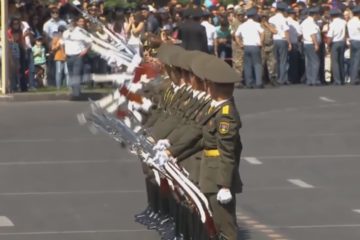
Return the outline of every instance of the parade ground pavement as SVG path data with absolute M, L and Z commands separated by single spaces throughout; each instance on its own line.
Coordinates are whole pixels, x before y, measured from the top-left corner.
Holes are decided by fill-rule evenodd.
M 243 123 L 241 134 L 244 147 L 240 168 L 241 175 L 244 182 L 244 192 L 237 196 L 237 215 L 239 226 L 239 240 L 360 240 L 360 87 L 318 87 L 292 86 L 279 88 L 258 90 L 236 90 L 235 98 Z M 88 110 L 88 102 L 52 101 L 45 102 L 0 102 L 0 240 L 159 240 L 158 234 L 134 222 L 133 215 L 142 211 L 146 206 L 145 186 L 140 164 L 138 160 L 106 135 L 93 135 L 89 129 L 78 124 L 75 114 Z

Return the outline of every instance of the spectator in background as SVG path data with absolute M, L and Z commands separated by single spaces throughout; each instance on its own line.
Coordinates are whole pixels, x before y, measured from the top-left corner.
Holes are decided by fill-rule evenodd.
M 305 59 L 305 66 L 306 84 L 310 86 L 321 85 L 319 77 L 320 61 L 319 54 L 321 39 L 321 34 L 320 29 L 316 22 L 316 20 L 320 17 L 318 8 L 315 7 L 309 10 L 309 15 L 301 24 L 301 30 L 303 35 L 303 39 Z
M 130 15 L 128 28 L 126 30 L 128 38 L 129 36 L 128 43 L 128 44 L 136 50 L 136 52 L 140 53 L 141 43 L 141 35 L 144 33 L 145 29 L 145 23 L 143 15 L 139 12 Z
M 255 21 L 257 16 L 257 12 L 255 8 L 252 8 L 246 11 L 247 21 L 240 25 L 237 30 L 235 34 L 239 45 L 244 47 L 244 67 L 245 83 L 248 88 L 263 88 L 263 84 L 262 79 L 263 69 L 261 55 L 261 48 L 263 44 L 264 34 L 264 30 L 259 23 Z
M 200 24 L 201 19 L 202 15 L 202 11 L 199 9 L 192 10 L 188 9 L 184 14 L 185 20 L 179 25 L 178 34 L 178 39 L 182 41 L 181 45 L 184 49 L 189 50 L 197 50 L 205 52 L 208 52 L 208 45 L 207 40 L 206 31 L 205 27 Z
M 54 33 L 57 32 L 59 27 L 62 26 L 67 26 L 67 23 L 59 17 L 59 9 L 56 5 L 52 5 L 50 9 L 51 18 L 47 21 L 45 23 L 43 27 L 44 38 L 47 49 L 51 50 L 51 43 Z M 52 85 L 55 78 L 55 64 L 52 53 L 49 57 L 48 59 L 47 72 L 47 79 L 52 80 Z
M 348 30 L 351 47 L 350 54 L 351 61 L 350 76 L 351 84 L 358 85 L 360 84 L 359 69 L 360 71 L 360 5 L 356 5 L 352 11 L 354 16 L 351 18 L 347 24 L 347 28 Z
M 232 36 L 230 31 L 229 24 L 228 20 L 225 18 L 221 18 L 220 21 L 220 26 L 216 28 L 218 29 L 216 31 L 215 50 L 216 56 L 228 63 L 231 67 L 232 65 L 232 47 L 231 49 L 232 43 Z
M 37 69 L 36 72 L 38 83 L 44 87 L 48 87 L 46 86 L 48 85 L 46 71 L 47 73 L 46 60 L 46 52 L 45 48 L 43 44 L 43 40 L 42 36 L 38 36 L 35 41 L 35 45 L 32 49 L 34 60 L 35 69 Z
M 60 19 L 59 14 L 59 9 L 56 7 L 54 7 L 50 9 L 51 11 L 51 18 L 47 21 L 45 23 L 43 27 L 43 31 L 45 39 L 44 39 L 46 43 L 49 47 L 51 45 L 51 41 L 53 37 L 53 34 L 59 30 L 57 29 L 61 26 L 67 26 L 67 24 L 64 20 Z
M 18 91 L 20 78 L 20 54 L 21 49 L 20 44 L 22 33 L 20 29 L 13 29 L 11 33 L 11 37 L 9 37 L 9 46 L 11 53 L 10 60 L 11 58 L 10 73 L 11 71 L 10 82 L 10 92 L 14 92 Z M 20 20 L 16 20 L 12 23 L 15 25 L 20 25 Z
M 204 12 L 203 17 L 203 21 L 202 19 L 201 25 L 205 27 L 207 37 L 208 51 L 211 54 L 215 54 L 214 47 L 214 46 L 216 39 L 216 27 L 212 24 L 210 22 L 211 17 L 209 12 Z
M 144 16 L 145 24 L 145 32 L 147 32 L 155 34 L 159 34 L 160 32 L 160 25 L 158 19 L 154 16 L 154 12 L 157 11 L 150 5 L 148 6 L 144 5 L 141 7 L 143 18 Z
M 282 85 L 289 84 L 287 73 L 287 67 L 288 51 L 291 51 L 291 43 L 289 37 L 289 27 L 286 19 L 284 15 L 288 7 L 284 2 L 278 2 L 276 5 L 276 14 L 269 19 L 270 24 L 274 25 L 276 32 L 273 36 L 274 42 L 274 46 L 275 54 L 277 65 L 277 71 L 278 83 Z
M 288 8 L 288 15 L 287 20 L 289 27 L 289 36 L 291 44 L 291 49 L 289 52 L 289 62 L 288 77 L 290 82 L 293 83 L 300 83 L 301 75 L 302 75 L 301 70 L 301 55 L 300 48 L 301 50 L 300 39 L 302 34 L 301 29 L 299 22 L 296 18 L 296 13 L 294 9 L 290 8 L 289 10 Z
M 56 86 L 58 90 L 65 84 L 62 83 L 63 77 L 64 76 L 65 76 L 66 82 L 66 86 L 68 86 L 69 82 L 68 67 L 67 69 L 66 58 L 65 50 L 64 46 L 63 33 L 66 29 L 65 27 L 61 26 L 60 26 L 57 33 L 55 33 L 52 42 L 52 47 L 51 49 L 54 55 L 55 66 L 56 72 L 55 70 Z
M 350 83 L 350 65 L 351 67 L 350 61 L 351 63 L 350 56 L 350 41 L 348 37 L 346 41 L 346 46 L 344 54 L 344 69 L 345 81 L 346 83 Z M 347 24 L 352 17 L 352 13 L 351 10 L 348 9 L 344 11 L 344 20 L 345 20 Z
M 344 56 L 346 41 L 346 21 L 341 18 L 342 12 L 338 9 L 330 9 L 330 15 L 332 19 L 329 25 L 329 30 L 327 34 L 328 45 L 331 53 L 331 71 L 333 80 L 335 85 L 343 85 L 345 80 L 344 71 Z
M 76 19 L 76 27 L 73 29 L 69 29 L 64 32 L 63 37 L 65 44 L 65 51 L 67 58 L 67 64 L 69 76 L 69 84 L 72 91 L 72 95 L 75 99 L 80 97 L 81 91 L 82 74 L 84 69 L 84 58 L 89 51 L 91 47 L 92 40 L 85 29 L 86 21 L 82 15 Z

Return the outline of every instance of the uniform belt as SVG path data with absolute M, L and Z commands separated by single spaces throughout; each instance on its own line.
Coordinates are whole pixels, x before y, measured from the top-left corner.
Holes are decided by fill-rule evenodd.
M 204 150 L 204 155 L 207 157 L 216 157 L 220 156 L 220 151 L 217 149 L 213 149 L 209 150 Z

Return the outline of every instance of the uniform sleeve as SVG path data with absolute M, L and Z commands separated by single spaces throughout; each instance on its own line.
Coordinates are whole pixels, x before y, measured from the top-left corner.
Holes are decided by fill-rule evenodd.
M 230 188 L 232 182 L 234 169 L 236 168 L 236 161 L 235 156 L 236 148 L 236 144 L 238 136 L 238 125 L 234 118 L 228 114 L 222 116 L 217 123 L 218 127 L 217 128 L 217 145 L 220 152 L 220 159 L 219 168 L 217 173 L 216 180 L 217 185 L 228 188 Z

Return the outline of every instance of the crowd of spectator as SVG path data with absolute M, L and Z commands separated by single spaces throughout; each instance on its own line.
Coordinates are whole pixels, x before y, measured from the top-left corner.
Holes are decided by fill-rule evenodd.
M 164 42 L 182 45 L 186 49 L 204 51 L 223 59 L 240 73 L 239 87 L 260 88 L 269 83 L 275 86 L 280 85 L 305 83 L 311 85 L 359 83 L 359 72 L 360 32 L 359 14 L 356 10 L 358 3 L 354 0 L 343 1 L 335 0 L 312 4 L 303 0 L 282 2 L 278 0 L 274 2 L 258 0 L 237 1 L 232 4 L 223 4 L 215 0 L 201 3 L 193 2 L 186 3 L 175 0 L 154 2 L 143 1 L 135 7 L 124 7 L 106 8 L 103 1 L 72 1 L 74 5 L 87 12 L 89 17 L 95 18 L 145 57 L 153 55 L 159 43 Z M 9 0 L 9 18 L 7 32 L 10 49 L 10 75 L 9 92 L 26 91 L 48 86 L 61 87 L 70 85 L 71 80 L 70 76 L 74 71 L 86 76 L 92 73 L 107 73 L 111 71 L 105 61 L 91 51 L 90 39 L 77 39 L 75 31 L 98 32 L 100 36 L 102 32 L 98 25 L 94 25 L 89 21 L 66 0 L 50 0 L 45 3 L 38 0 Z M 66 44 L 68 38 L 73 38 L 72 45 Z M 77 82 L 89 82 L 87 76 Z M 80 43 L 74 45 L 74 39 Z

